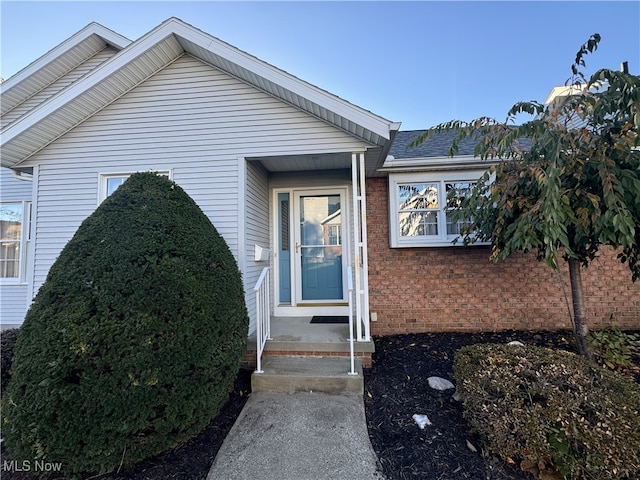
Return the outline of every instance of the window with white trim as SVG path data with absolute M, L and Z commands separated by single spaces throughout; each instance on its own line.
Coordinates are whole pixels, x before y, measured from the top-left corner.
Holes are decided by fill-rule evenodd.
M 133 174 L 131 173 L 117 173 L 113 174 L 100 174 L 99 195 L 99 204 L 109 196 Z M 161 171 L 155 173 L 171 178 L 169 171 Z
M 27 255 L 29 250 L 30 236 L 31 202 L 24 201 L 20 202 L 8 202 L 0 204 L 0 280 L 4 282 L 24 282 L 26 278 L 26 269 Z
M 452 243 L 460 234 L 465 221 L 452 222 L 447 205 L 447 195 L 452 191 L 457 192 L 456 196 L 460 199 L 469 195 L 474 185 L 484 172 L 477 171 L 440 172 L 436 173 L 405 173 L 389 175 L 390 209 L 390 240 L 392 248 L 410 247 L 462 245 L 462 242 Z

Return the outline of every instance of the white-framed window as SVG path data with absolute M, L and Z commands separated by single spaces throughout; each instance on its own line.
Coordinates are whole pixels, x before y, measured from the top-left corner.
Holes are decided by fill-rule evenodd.
M 20 283 L 26 281 L 26 266 L 31 237 L 31 202 L 25 201 L 17 202 L 4 202 L 0 204 L 0 282 L 5 283 Z
M 328 225 L 328 245 L 342 245 L 342 236 L 341 225 Z
M 98 204 L 103 201 L 109 196 L 133 174 L 133 171 L 128 173 L 104 173 L 99 175 L 99 187 Z M 157 174 L 171 178 L 171 173 L 168 171 L 158 171 Z
M 474 185 L 485 171 L 479 170 L 444 172 L 398 173 L 389 175 L 390 213 L 390 242 L 392 248 L 411 247 L 429 247 L 462 245 L 462 242 L 452 243 L 460 234 L 464 221 L 453 222 L 448 214 L 447 195 L 454 189 L 461 198 L 469 195 Z

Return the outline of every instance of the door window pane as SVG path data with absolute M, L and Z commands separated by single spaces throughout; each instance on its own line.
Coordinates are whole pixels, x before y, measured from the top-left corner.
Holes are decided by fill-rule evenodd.
M 343 299 L 341 228 L 341 210 L 340 195 L 300 196 L 300 235 L 301 243 L 300 248 L 302 300 L 328 300 Z

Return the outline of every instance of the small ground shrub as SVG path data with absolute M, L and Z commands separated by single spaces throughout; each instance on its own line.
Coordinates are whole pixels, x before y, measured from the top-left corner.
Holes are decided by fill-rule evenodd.
M 611 369 L 616 369 L 623 370 L 631 365 L 631 355 L 636 349 L 635 344 L 640 338 L 634 334 L 623 332 L 617 328 L 612 328 L 604 330 L 591 332 L 588 338 L 589 342 L 593 348 L 597 361 Z
M 4 392 L 11 377 L 11 369 L 14 350 L 19 330 L 20 329 L 9 329 L 0 331 L 0 375 L 1 379 L 0 388 L 0 392 Z
M 60 463 L 66 476 L 108 472 L 172 448 L 201 431 L 226 402 L 246 346 L 248 320 L 240 271 L 226 243 L 192 199 L 175 183 L 151 173 L 141 173 L 132 176 L 86 219 L 58 257 L 27 314 L 16 345 L 12 378 L 2 400 L 3 430 L 10 456 L 18 462 L 39 460 Z
M 531 465 L 543 464 L 550 460 L 563 475 L 570 479 L 585 479 L 604 480 L 640 478 L 640 386 L 625 377 L 571 353 L 547 348 L 485 344 L 465 347 L 457 351 L 454 362 L 454 373 L 464 406 L 464 413 L 472 428 L 485 438 L 490 448 L 502 457 L 522 460 Z

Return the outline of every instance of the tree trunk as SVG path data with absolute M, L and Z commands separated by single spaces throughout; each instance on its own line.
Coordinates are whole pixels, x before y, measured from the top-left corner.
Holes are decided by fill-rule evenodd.
M 578 349 L 580 355 L 590 360 L 593 360 L 593 352 L 588 341 L 589 330 L 585 312 L 585 307 L 582 283 L 581 278 L 581 271 L 580 262 L 576 259 L 571 258 L 568 260 L 571 289 L 572 294 L 573 312 L 574 319 L 573 324 L 574 334 Z

